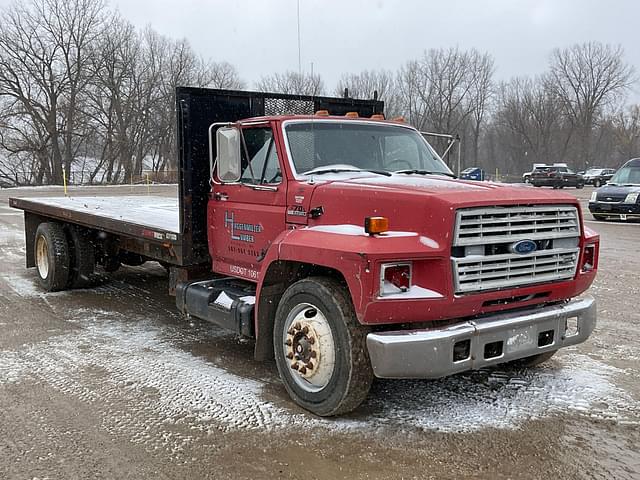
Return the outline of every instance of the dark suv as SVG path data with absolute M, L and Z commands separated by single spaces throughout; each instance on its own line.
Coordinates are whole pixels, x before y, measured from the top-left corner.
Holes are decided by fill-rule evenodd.
M 607 168 L 594 168 L 586 171 L 583 176 L 585 184 L 593 184 L 596 188 L 607 183 L 612 177 L 616 171 L 615 169 Z
M 536 168 L 531 174 L 530 183 L 536 187 L 546 186 L 550 186 L 554 188 L 575 187 L 579 189 L 584 187 L 584 181 L 582 176 L 563 166 L 542 166 Z
M 589 209 L 595 219 L 602 220 L 612 217 L 622 220 L 626 220 L 630 218 L 640 218 L 640 204 L 638 200 L 640 197 L 640 158 L 636 158 L 628 161 L 616 172 L 606 185 L 598 189 L 593 192 L 589 204 Z

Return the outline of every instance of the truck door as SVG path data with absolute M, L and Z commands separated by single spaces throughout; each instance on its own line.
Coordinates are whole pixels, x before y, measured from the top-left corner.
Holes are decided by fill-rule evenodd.
M 209 249 L 213 260 L 213 270 L 218 273 L 239 277 L 254 281 L 258 279 L 262 266 L 262 260 L 272 242 L 285 228 L 286 185 L 283 180 L 282 170 L 275 137 L 271 125 L 267 123 L 241 128 L 244 139 L 241 149 L 241 176 L 239 182 L 218 184 L 214 183 L 208 206 Z

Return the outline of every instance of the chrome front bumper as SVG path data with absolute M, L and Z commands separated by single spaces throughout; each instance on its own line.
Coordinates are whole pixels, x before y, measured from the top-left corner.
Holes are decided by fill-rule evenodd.
M 563 304 L 489 316 L 437 329 L 406 330 L 371 333 L 367 335 L 367 345 L 374 373 L 378 378 L 438 378 L 459 372 L 527 357 L 583 342 L 589 337 L 596 324 L 596 302 L 591 296 Z

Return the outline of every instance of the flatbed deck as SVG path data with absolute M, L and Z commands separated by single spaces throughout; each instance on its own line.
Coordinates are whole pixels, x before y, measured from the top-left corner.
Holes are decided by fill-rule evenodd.
M 179 199 L 156 196 L 141 196 L 97 197 L 98 196 L 17 198 L 9 198 L 10 206 L 23 210 L 27 214 L 54 219 L 117 235 L 123 238 L 144 243 L 156 244 L 171 251 L 171 262 L 180 265 L 184 264 L 182 238 L 180 227 Z M 153 252 L 157 249 L 149 249 L 149 257 L 154 258 Z M 168 260 L 164 253 L 160 256 L 164 261 Z
M 45 214 L 49 216 L 57 216 L 61 219 L 83 219 L 88 226 L 106 226 L 111 225 L 119 231 L 113 233 L 128 233 L 129 231 L 120 231 L 123 224 L 164 232 L 179 234 L 179 209 L 178 200 L 165 197 L 153 196 L 88 197 L 62 197 L 10 198 L 11 206 L 35 213 Z

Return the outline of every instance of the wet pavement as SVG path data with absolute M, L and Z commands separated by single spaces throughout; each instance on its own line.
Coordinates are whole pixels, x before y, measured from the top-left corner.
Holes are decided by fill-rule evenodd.
M 587 212 L 587 225 L 602 233 L 600 271 L 591 292 L 598 300 L 599 324 L 588 343 L 566 349 L 538 369 L 523 370 L 502 368 L 472 372 L 436 381 L 376 381 L 367 402 L 353 414 L 335 419 L 316 418 L 292 404 L 279 381 L 274 363 L 254 362 L 251 345 L 207 323 L 181 318 L 167 292 L 166 270 L 154 263 L 121 269 L 99 288 L 46 294 L 35 284 L 35 271 L 25 269 L 21 212 L 7 208 L 8 196 L 50 196 L 61 193 L 60 188 L 0 190 L 0 479 L 169 478 L 276 478 L 323 479 L 346 478 L 551 478 L 640 479 L 640 309 L 640 256 L 638 250 L 640 223 L 594 222 Z M 71 195 L 146 195 L 147 187 L 72 188 Z M 175 187 L 151 187 L 151 194 L 175 196 Z M 592 189 L 575 191 L 585 204 Z

